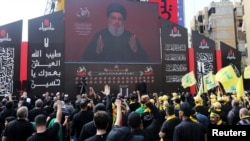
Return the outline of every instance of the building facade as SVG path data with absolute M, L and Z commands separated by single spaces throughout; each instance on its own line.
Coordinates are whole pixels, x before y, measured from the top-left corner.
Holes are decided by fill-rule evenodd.
M 242 28 L 245 34 L 246 34 L 246 38 L 245 49 L 247 53 L 246 56 L 246 64 L 249 65 L 250 65 L 250 56 L 249 58 L 250 52 L 250 48 L 249 50 L 250 46 L 250 17 L 249 19 L 250 15 L 250 1 L 248 0 L 242 0 L 241 2 L 243 6 L 244 11 L 243 18 L 243 28 Z
M 191 24 L 191 29 L 197 31 L 201 34 L 212 39 L 216 42 L 216 49 L 220 49 L 220 42 L 223 42 L 234 48 L 239 50 L 242 54 L 242 68 L 248 65 L 250 65 L 250 61 L 248 56 L 250 53 L 248 48 L 250 43 L 247 43 L 247 38 L 250 42 L 250 32 L 246 32 L 250 30 L 246 28 L 250 26 L 250 20 L 245 17 L 249 17 L 250 10 L 246 7 L 250 6 L 249 0 L 237 0 L 233 1 L 227 0 L 222 0 L 219 2 L 212 2 L 206 7 L 199 11 L 196 16 L 192 19 Z

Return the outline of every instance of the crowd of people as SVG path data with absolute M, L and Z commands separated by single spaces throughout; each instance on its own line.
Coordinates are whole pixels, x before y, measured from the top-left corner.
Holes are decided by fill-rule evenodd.
M 0 101 L 0 117 L 1 139 L 3 141 L 98 141 L 207 141 L 208 125 L 250 125 L 249 100 L 250 94 L 248 93 L 239 100 L 233 93 L 206 93 L 199 95 L 193 95 L 188 92 L 166 94 L 162 93 L 145 94 L 138 91 L 134 91 L 126 97 L 119 94 L 115 95 L 111 94 L 109 85 L 105 85 L 103 91 L 96 93 L 93 87 L 89 87 L 88 93 L 78 94 L 73 100 L 68 95 L 59 92 L 55 94 L 47 92 L 40 98 L 30 98 L 28 93 L 24 92 L 18 100 L 14 100 L 11 93 Z

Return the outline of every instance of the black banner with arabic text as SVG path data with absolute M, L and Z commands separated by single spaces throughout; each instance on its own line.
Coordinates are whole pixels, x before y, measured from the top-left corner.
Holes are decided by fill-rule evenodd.
M 192 42 L 194 50 L 194 56 L 195 60 L 194 65 L 195 63 L 195 69 L 196 77 L 198 82 L 197 84 L 198 88 L 201 83 L 200 81 L 202 77 L 210 72 L 216 73 L 215 72 L 216 68 L 215 51 L 215 41 L 207 37 L 202 35 L 195 31 L 192 31 Z
M 21 20 L 19 21 L 18 21 L 1 26 L 0 27 L 0 96 L 3 96 L 9 92 L 13 93 L 14 95 L 18 94 L 19 89 L 20 85 L 16 86 L 15 84 L 18 84 L 20 76 L 20 50 L 22 38 L 22 29 L 23 21 Z
M 181 85 L 181 79 L 187 72 L 188 74 L 188 44 L 187 29 L 183 27 L 163 19 L 161 19 L 161 32 L 162 52 L 162 71 L 163 87 L 164 91 L 169 92 L 174 92 L 183 91 L 183 87 Z
M 222 55 L 222 67 L 225 67 L 230 64 L 234 66 L 234 70 L 235 69 L 238 76 L 242 75 L 241 74 L 241 52 L 234 48 L 230 46 L 223 42 L 220 42 L 220 47 Z
M 30 93 L 34 94 L 39 95 L 47 91 L 56 93 L 57 92 L 62 92 L 64 89 L 64 30 L 64 14 L 60 11 L 47 15 L 29 20 L 29 44 L 28 63 L 29 61 L 28 70 L 28 79 L 30 82 Z

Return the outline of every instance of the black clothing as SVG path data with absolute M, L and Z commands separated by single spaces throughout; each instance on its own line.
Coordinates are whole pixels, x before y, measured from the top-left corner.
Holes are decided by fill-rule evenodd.
M 208 107 L 201 105 L 203 106 L 195 106 L 196 113 L 197 112 L 198 112 L 206 116 L 209 116 L 209 112 L 207 111 L 209 111 Z
M 96 128 L 94 124 L 94 121 L 91 121 L 89 122 L 84 125 L 83 126 L 80 133 L 79 137 L 79 141 L 83 141 L 88 138 L 96 134 Z
M 136 43 L 138 48 L 136 53 L 133 52 L 130 47 L 129 42 L 130 38 L 134 35 L 130 32 L 126 30 L 124 32 L 121 36 L 117 37 L 113 36 L 109 31 L 108 28 L 106 28 L 95 34 L 92 40 L 84 52 L 83 57 L 84 61 L 106 62 L 147 62 L 147 55 L 145 51 L 141 46 L 138 40 L 136 40 Z M 103 50 L 100 54 L 96 54 L 97 41 L 100 35 L 102 36 L 102 39 L 104 43 Z
M 69 116 L 70 115 L 66 112 L 62 111 L 62 115 L 61 124 L 63 124 L 65 120 L 65 116 Z M 56 115 L 57 111 L 55 111 L 48 116 L 49 118 L 50 116 L 50 120 L 47 122 L 50 123 L 50 121 L 54 118 L 56 118 Z
M 43 109 L 46 111 L 47 115 L 51 115 L 49 114 L 53 113 L 54 110 L 52 106 L 45 106 Z
M 0 122 L 1 126 L 0 124 L 1 130 L 1 131 L 5 128 L 4 124 L 5 122 L 5 118 L 9 117 L 13 116 L 11 117 L 16 117 L 16 114 L 17 110 L 13 109 L 5 109 L 5 110 L 1 112 L 0 117 Z
M 59 141 L 58 134 L 58 133 L 60 126 L 58 123 L 54 123 L 53 126 L 52 126 L 45 131 L 46 132 L 40 133 L 35 133 L 26 140 L 28 141 Z
M 46 111 L 43 109 L 33 109 L 29 111 L 28 114 L 28 118 L 30 122 L 33 122 L 36 116 L 40 114 L 42 114 L 46 116 L 47 117 L 48 116 Z
M 72 122 L 71 131 L 71 136 L 75 136 L 78 140 L 82 127 L 84 127 L 82 126 L 89 122 L 93 120 L 93 115 L 94 117 L 92 110 L 89 110 L 85 111 L 81 111 L 74 115 Z
M 7 140 L 8 141 L 26 141 L 28 137 L 32 135 L 32 132 L 33 134 L 35 130 L 34 129 L 33 125 L 29 122 L 23 119 L 17 119 L 13 121 L 12 121 L 9 123 L 8 124 L 5 131 L 4 130 L 4 135 L 2 136 L 6 136 Z
M 239 112 L 241 108 L 240 106 L 235 106 L 237 107 L 233 107 L 228 113 L 227 118 L 227 123 L 230 125 L 236 125 L 239 120 L 240 122 Z
M 177 117 L 171 119 L 164 121 L 164 122 L 161 128 L 161 132 L 165 133 L 164 141 L 173 141 L 174 128 L 181 122 L 181 119 Z
M 243 117 L 243 118 L 239 120 L 241 121 L 238 121 L 236 125 L 250 125 L 250 117 L 246 116 L 248 117 Z
M 72 121 L 75 114 L 76 114 L 81 111 L 79 110 L 81 109 L 77 108 L 70 114 L 69 119 L 71 121 Z
M 93 100 L 94 104 L 95 105 L 96 105 L 101 102 L 101 98 L 100 100 L 99 97 L 96 93 L 96 97 L 95 98 L 94 94 L 88 94 L 88 98 L 92 100 Z
M 94 121 L 91 121 L 89 122 L 82 126 L 82 127 L 79 137 L 79 141 L 83 141 L 88 138 L 95 135 L 96 133 L 96 128 L 94 124 Z M 112 126 L 112 121 L 110 117 L 110 122 L 108 128 L 107 127 L 107 132 L 109 132 L 111 130 Z
M 142 129 L 137 129 L 132 131 L 132 133 L 133 135 L 144 136 L 144 141 L 152 141 L 159 140 L 159 135 L 158 135 L 160 130 L 161 124 L 161 117 L 158 109 L 150 102 L 145 105 L 150 109 L 153 116 L 153 119 L 150 125 L 149 124 L 146 128 Z
M 136 109 L 137 109 L 141 106 L 139 102 L 133 102 L 135 103 L 131 103 L 130 102 L 129 107 L 131 111 L 136 111 Z
M 185 120 L 181 120 L 183 121 L 175 127 L 174 132 L 173 141 L 203 141 L 205 140 L 205 136 L 206 132 L 204 126 L 201 124 L 196 123 L 192 121 L 189 118 Z
M 68 136 L 67 135 L 66 127 L 64 126 L 62 126 L 62 135 L 63 141 L 67 141 Z M 69 116 L 70 115 L 66 112 L 62 111 L 62 113 L 61 126 L 63 124 L 65 120 L 65 116 Z M 49 124 L 52 119 L 56 118 L 56 115 L 57 111 L 55 111 L 49 115 L 50 119 L 47 123 Z
M 108 135 L 106 132 L 105 134 L 99 135 L 95 135 L 90 137 L 84 140 L 87 141 L 106 141 L 107 135 Z

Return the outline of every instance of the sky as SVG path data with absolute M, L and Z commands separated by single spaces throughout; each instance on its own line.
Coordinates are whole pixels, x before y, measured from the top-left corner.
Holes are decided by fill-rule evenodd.
M 39 17 L 44 15 L 48 0 L 0 0 L 0 26 L 3 25 L 16 21 L 24 19 L 23 20 L 23 41 L 27 41 L 27 25 L 28 19 Z M 199 10 L 203 10 L 204 6 L 209 6 L 209 4 L 213 1 L 217 2 L 221 0 L 184 0 L 185 8 L 184 7 L 185 15 L 185 27 L 189 29 L 191 20 L 192 20 L 193 16 L 197 14 Z

